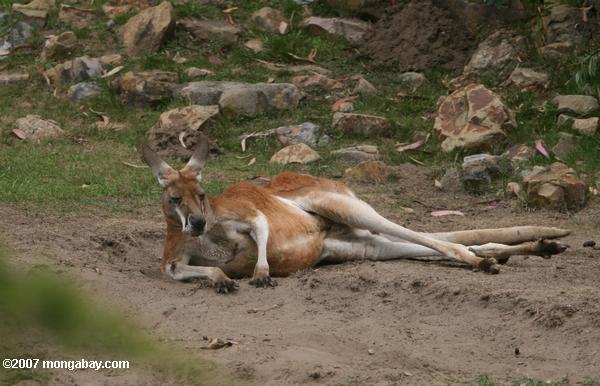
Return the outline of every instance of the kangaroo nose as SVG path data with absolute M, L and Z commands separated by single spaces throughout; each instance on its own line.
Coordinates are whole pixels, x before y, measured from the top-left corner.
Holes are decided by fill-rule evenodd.
M 201 233 L 202 232 L 203 232 L 206 222 L 203 218 L 194 217 L 190 217 L 190 223 L 193 229 Z

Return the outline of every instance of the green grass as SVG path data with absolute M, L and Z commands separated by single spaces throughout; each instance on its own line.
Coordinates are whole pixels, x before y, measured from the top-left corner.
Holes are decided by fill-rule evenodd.
M 95 304 L 87 294 L 67 283 L 69 278 L 49 272 L 45 267 L 35 267 L 26 273 L 18 273 L 5 266 L 8 256 L 4 249 L 0 249 L 0 349 L 4 358 L 33 358 L 57 360 L 81 359 L 96 360 L 109 358 L 113 360 L 128 360 L 132 370 L 153 375 L 154 380 L 161 379 L 196 385 L 216 384 L 229 385 L 239 382 L 211 363 L 190 354 L 184 354 L 178 347 L 167 347 L 146 334 L 137 326 L 114 311 L 109 311 Z M 45 383 L 50 376 L 49 371 L 39 368 L 35 370 L 8 370 L 1 368 L 0 373 L 0 384 L 11 385 L 27 379 L 37 380 Z

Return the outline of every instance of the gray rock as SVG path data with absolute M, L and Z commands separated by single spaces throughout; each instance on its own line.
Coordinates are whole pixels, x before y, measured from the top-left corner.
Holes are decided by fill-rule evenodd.
M 29 24 L 23 21 L 17 21 L 10 30 L 6 31 L 0 35 L 0 60 L 4 56 L 8 55 L 13 49 L 25 46 L 33 34 L 34 28 Z M 8 18 L 8 14 L 0 14 L 0 26 L 2 25 L 4 20 Z
M 495 75 L 504 78 L 510 74 L 519 62 L 519 57 L 525 53 L 525 38 L 508 31 L 497 31 L 481 42 L 464 69 L 464 73 L 475 73 L 481 75 Z
M 327 91 L 342 90 L 344 88 L 344 84 L 339 81 L 318 73 L 314 73 L 309 75 L 301 75 L 295 76 L 290 80 L 293 84 L 302 89 L 310 89 L 319 88 L 323 89 Z
M 349 42 L 356 45 L 362 42 L 366 33 L 370 31 L 373 26 L 369 23 L 358 19 L 328 18 L 312 16 L 302 22 L 303 26 L 314 33 L 324 33 L 339 37 L 345 38 Z
M 552 103 L 557 106 L 559 113 L 569 113 L 579 115 L 586 115 L 596 110 L 600 107 L 596 98 L 592 96 L 582 95 L 560 95 L 552 99 Z
M 21 131 L 25 134 L 27 140 L 39 141 L 58 138 L 64 135 L 64 131 L 60 127 L 57 122 L 50 120 L 46 120 L 37 115 L 26 115 L 28 116 L 16 120 L 17 129 Z
M 424 74 L 417 72 L 405 72 L 399 75 L 399 80 L 403 87 L 404 88 L 411 91 L 415 91 L 424 84 L 427 80 Z
M 563 132 L 559 132 L 559 140 L 556 145 L 552 149 L 552 151 L 557 157 L 562 158 L 566 157 L 576 149 L 574 142 L 574 136 L 571 134 Z
M 183 84 L 177 87 L 174 93 L 176 98 L 182 99 L 198 105 L 210 105 L 219 104 L 223 113 L 230 115 L 255 115 L 271 111 L 292 109 L 296 108 L 302 96 L 298 89 L 295 85 L 286 83 L 250 83 L 223 81 L 197 81 Z
M 236 44 L 242 31 L 238 25 L 231 25 L 224 20 L 194 19 L 183 19 L 176 24 L 180 27 L 191 33 L 196 39 L 204 41 L 219 41 L 231 45 Z
M 558 118 L 557 119 L 557 125 L 562 126 L 566 125 L 570 125 L 572 126 L 573 121 L 575 118 L 570 116 L 566 114 L 559 114 Z
M 464 158 L 462 168 L 462 177 L 464 189 L 468 192 L 474 194 L 480 194 L 491 190 L 493 179 L 500 174 L 500 166 L 499 162 L 501 157 L 495 156 L 488 154 L 479 154 L 470 156 Z
M 366 136 L 372 136 L 388 134 L 389 128 L 390 127 L 389 122 L 386 118 L 372 115 L 349 113 L 344 113 L 338 112 L 333 115 L 332 127 L 337 129 L 346 134 L 350 134 Z
M 335 156 L 339 160 L 343 161 L 348 162 L 358 163 L 366 161 L 372 161 L 379 160 L 381 157 L 379 152 L 377 146 L 369 145 L 359 145 L 357 146 L 349 147 L 340 149 L 332 152 L 331 154 Z
M 586 136 L 594 136 L 598 128 L 599 124 L 599 117 L 591 117 L 593 118 L 581 119 L 574 119 L 573 121 L 572 128 L 580 134 Z
M 87 56 L 83 56 L 57 65 L 54 67 L 46 71 L 46 75 L 52 84 L 57 88 L 67 83 L 76 83 L 100 77 L 103 69 L 102 64 L 99 58 L 91 58 Z
M 309 122 L 305 122 L 301 124 L 279 127 L 273 130 L 275 133 L 279 142 L 284 145 L 292 145 L 300 143 L 303 143 L 312 147 L 317 145 L 316 137 L 320 129 L 319 125 Z
M 538 50 L 541 56 L 547 59 L 556 60 L 560 60 L 566 56 L 573 48 L 573 44 L 569 42 L 557 42 L 555 43 L 551 43 L 541 47 Z
M 376 95 L 379 93 L 377 89 L 369 82 L 363 77 L 359 76 L 355 87 L 352 92 L 354 94 L 372 95 Z
M 68 98 L 72 101 L 77 101 L 77 102 L 85 100 L 92 99 L 98 96 L 102 93 L 102 88 L 98 85 L 94 83 L 86 82 L 80 82 L 70 87 L 67 94 Z
M 582 36 L 577 25 L 581 23 L 581 13 L 579 9 L 565 4 L 550 5 L 550 13 L 542 17 L 542 21 L 541 25 L 542 29 L 540 32 L 544 35 L 544 41 L 548 43 L 567 43 L 573 45 L 578 44 L 582 42 Z
M 317 146 L 320 147 L 328 146 L 329 145 L 331 141 L 331 137 L 326 134 L 323 134 L 319 139 L 317 143 Z
M 511 74 L 509 78 L 509 82 L 516 86 L 520 88 L 531 88 L 529 87 L 547 88 L 550 82 L 548 73 L 538 72 L 528 68 L 517 67 Z
M 455 193 L 463 191 L 463 188 L 461 172 L 456 168 L 449 168 L 445 173 L 440 180 L 441 188 L 444 191 L 448 192 Z

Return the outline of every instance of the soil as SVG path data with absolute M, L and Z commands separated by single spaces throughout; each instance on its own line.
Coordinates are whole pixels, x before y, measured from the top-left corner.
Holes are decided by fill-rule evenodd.
M 16 254 L 16 263 L 27 266 L 42 263 L 69 274 L 101 303 L 115 304 L 161 340 L 172 341 L 197 354 L 213 360 L 253 384 L 435 384 L 473 380 L 483 373 L 500 382 L 529 378 L 557 381 L 566 378 L 574 383 L 600 374 L 600 290 L 598 283 L 600 252 L 581 247 L 584 241 L 597 237 L 600 208 L 596 199 L 578 214 L 515 210 L 511 201 L 495 201 L 490 198 L 437 192 L 428 168 L 403 165 L 394 170 L 399 183 L 352 185 L 359 195 L 392 220 L 416 230 L 438 231 L 533 224 L 571 228 L 575 232 L 564 240 L 573 247 L 565 253 L 548 260 L 535 257 L 513 257 L 498 275 L 488 275 L 446 260 L 430 259 L 348 263 L 320 267 L 278 280 L 278 287 L 258 290 L 242 279 L 239 292 L 222 296 L 202 282 L 182 283 L 173 281 L 161 273 L 158 265 L 164 229 L 157 196 L 157 207 L 122 215 L 53 215 L 37 210 L 6 206 L 0 208 L 0 233 Z M 235 340 L 238 344 L 217 350 L 201 350 L 205 337 Z M 435 209 L 461 210 L 466 216 L 433 217 L 428 214 Z M 135 379 L 107 378 L 99 382 L 99 374 L 91 374 L 93 382 L 135 384 Z M 401 209 L 410 205 L 414 214 Z
M 402 4 L 386 8 L 386 12 L 374 25 L 373 31 L 367 36 L 361 47 L 361 51 L 370 56 L 374 66 L 397 66 L 401 72 L 410 71 L 421 71 L 438 66 L 457 71 L 462 70 L 476 46 L 476 40 L 458 17 L 452 11 L 433 0 L 411 1 L 407 5 Z

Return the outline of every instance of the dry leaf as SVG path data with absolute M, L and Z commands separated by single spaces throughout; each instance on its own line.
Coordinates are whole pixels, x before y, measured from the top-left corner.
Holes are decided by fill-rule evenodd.
M 222 11 L 225 12 L 223 13 L 229 14 L 234 12 L 238 10 L 240 8 L 238 7 L 232 7 L 228 8 Z
M 117 66 L 105 74 L 100 77 L 103 78 L 107 78 L 116 74 L 122 70 L 123 70 L 124 66 Z
M 434 182 L 434 186 L 439 189 L 442 189 L 443 188 L 442 184 L 439 180 L 435 179 Z
M 289 24 L 283 21 L 279 24 L 279 25 L 278 29 L 279 33 L 283 35 L 287 33 L 288 31 Z
M 465 216 L 465 214 L 459 211 L 455 210 L 439 210 L 441 211 L 436 211 L 429 213 L 434 217 L 439 217 L 451 215 Z
M 12 132 L 16 137 L 22 140 L 26 139 L 28 135 L 24 131 L 17 129 L 13 129 Z
M 216 57 L 212 55 L 208 55 L 207 58 L 210 63 L 214 65 L 222 65 L 222 61 Z
M 256 158 L 254 157 L 253 157 L 246 166 L 250 166 L 254 164 L 256 162 Z
M 425 142 L 425 140 L 421 140 L 414 142 L 414 143 L 402 145 L 399 146 L 395 149 L 399 152 L 403 152 L 407 150 L 412 150 L 417 149 L 422 146 Z
M 549 154 L 545 148 L 542 140 L 536 140 L 535 143 L 535 147 L 538 152 L 546 158 L 548 159 L 550 158 Z
M 187 146 L 185 144 L 184 139 L 186 135 L 186 133 L 187 132 L 183 131 L 178 135 L 178 139 L 182 147 L 187 149 Z

